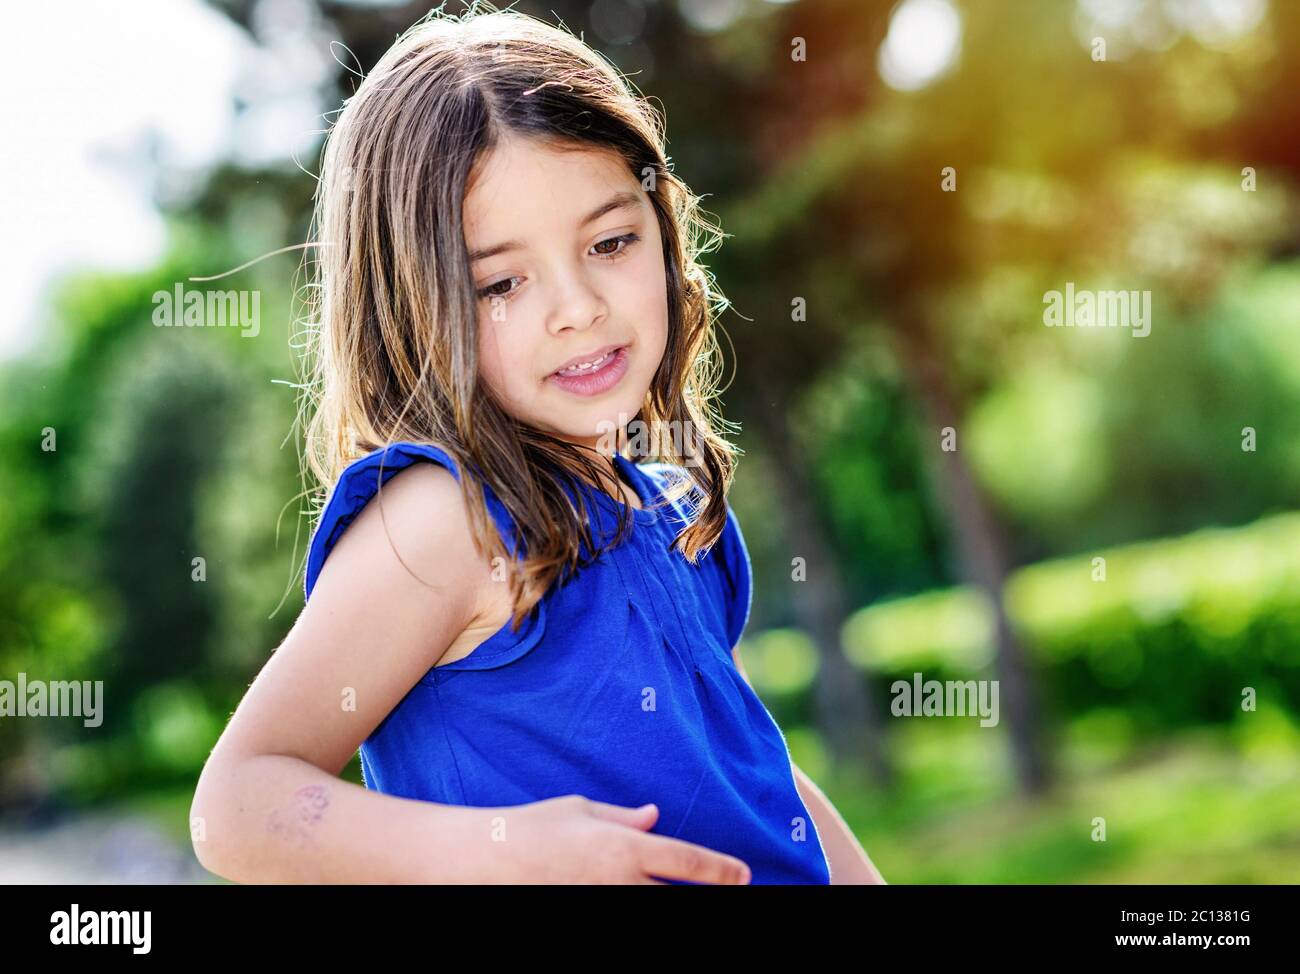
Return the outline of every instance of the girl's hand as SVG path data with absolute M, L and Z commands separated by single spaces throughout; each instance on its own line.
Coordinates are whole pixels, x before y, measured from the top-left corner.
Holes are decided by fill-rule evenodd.
M 747 865 L 738 858 L 675 838 L 647 833 L 659 816 L 657 806 L 649 805 L 636 809 L 591 800 L 579 795 L 570 795 L 519 806 L 506 811 L 509 850 L 509 882 L 559 884 L 637 884 L 668 885 L 654 877 L 712 884 L 749 884 L 752 875 Z

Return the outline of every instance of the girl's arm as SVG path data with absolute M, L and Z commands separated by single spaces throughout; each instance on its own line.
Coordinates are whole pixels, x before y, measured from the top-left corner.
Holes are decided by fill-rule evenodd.
M 440 805 L 383 795 L 339 779 L 304 760 L 284 755 L 263 754 L 210 761 L 205 769 L 191 815 L 196 855 L 207 870 L 238 883 L 491 883 L 506 880 L 506 863 L 488 857 L 506 849 L 480 841 L 490 830 L 489 818 L 501 810 Z M 465 856 L 467 847 L 481 849 L 480 857 Z
M 190 825 L 197 857 L 208 870 L 238 882 L 421 882 L 494 881 L 503 845 L 465 841 L 467 829 L 477 836 L 488 834 L 488 809 L 447 806 L 383 795 L 337 778 L 359 746 L 477 616 L 479 596 L 492 581 L 489 563 L 473 547 L 458 483 L 446 469 L 422 463 L 393 477 L 341 536 L 321 572 L 306 608 L 246 693 L 204 767 L 193 800 Z
M 832 884 L 887 884 L 845 821 L 822 791 L 797 765 L 791 762 L 797 787 L 813 818 L 827 856 Z

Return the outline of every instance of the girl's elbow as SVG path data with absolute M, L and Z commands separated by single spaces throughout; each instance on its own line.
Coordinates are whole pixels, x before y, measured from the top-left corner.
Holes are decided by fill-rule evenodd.
M 227 853 L 232 831 L 223 826 L 222 810 L 230 793 L 227 769 L 210 758 L 200 774 L 190 806 L 189 823 L 192 847 L 199 864 L 207 871 L 224 878 L 230 879 Z

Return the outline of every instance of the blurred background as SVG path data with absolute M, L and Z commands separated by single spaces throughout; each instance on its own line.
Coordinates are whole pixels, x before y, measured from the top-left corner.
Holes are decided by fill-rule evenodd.
M 1300 2 L 1286 0 L 549 0 L 514 6 L 583 35 L 665 110 L 673 164 L 731 236 L 707 261 L 733 305 L 721 318 L 729 360 L 724 405 L 744 451 L 732 495 L 757 572 L 745 663 L 801 766 L 826 790 L 891 883 L 1268 883 L 1300 878 Z M 300 496 L 291 322 L 301 308 L 300 250 L 270 257 L 220 282 L 260 294 L 260 330 L 155 327 L 153 294 L 305 241 L 325 121 L 397 35 L 430 9 L 430 3 L 146 0 L 125 5 L 25 3 L 10 12 L 12 73 L 0 97 L 9 127 L 0 314 L 0 680 L 104 680 L 103 720 L 0 716 L 0 879 L 10 882 L 216 882 L 193 860 L 187 818 L 196 776 L 225 721 L 302 606 L 301 562 L 311 523 Z M 1045 295 L 1066 288 L 1150 291 L 1150 330 L 1044 327 Z M 1000 719 L 895 716 L 892 684 L 922 679 L 999 681 Z

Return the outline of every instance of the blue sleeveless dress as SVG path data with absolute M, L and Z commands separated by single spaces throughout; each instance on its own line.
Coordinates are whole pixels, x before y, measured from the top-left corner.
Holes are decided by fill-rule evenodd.
M 631 509 L 634 524 L 622 544 L 547 593 L 514 633 L 507 623 L 463 658 L 429 670 L 360 746 L 364 786 L 391 795 L 461 806 L 512 806 L 570 794 L 633 808 L 654 801 L 660 812 L 652 831 L 730 854 L 748 863 L 754 884 L 828 884 L 830 870 L 813 820 L 796 787 L 786 740 L 767 709 L 737 669 L 731 654 L 748 620 L 752 596 L 751 564 L 737 518 L 728 505 L 726 529 L 712 549 L 693 566 L 670 543 L 687 522 L 683 501 L 649 510 L 663 495 L 670 464 L 639 464 L 617 455 L 618 466 L 647 509 Z M 331 549 L 383 482 L 417 461 L 439 463 L 461 478 L 454 458 L 436 446 L 399 442 L 351 463 L 333 490 L 311 541 L 305 575 L 307 598 Z M 584 483 L 596 543 L 613 539 L 622 502 Z M 507 510 L 485 484 L 484 498 L 509 550 L 515 550 L 515 527 Z

